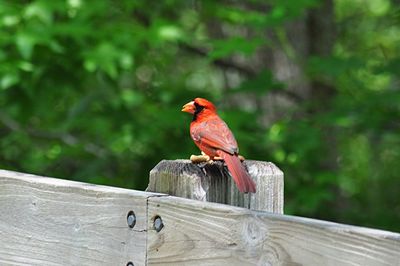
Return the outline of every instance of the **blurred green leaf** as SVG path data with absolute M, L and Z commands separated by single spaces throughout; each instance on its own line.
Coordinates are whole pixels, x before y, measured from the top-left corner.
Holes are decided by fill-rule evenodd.
M 279 90 L 284 88 L 284 84 L 280 82 L 276 81 L 272 74 L 269 70 L 261 70 L 257 76 L 251 79 L 246 80 L 240 84 L 240 86 L 234 89 L 232 92 L 238 93 L 239 92 L 250 92 L 260 94 L 264 94 L 269 91 L 272 90 Z
M 2 89 L 6 89 L 18 83 L 19 82 L 19 78 L 17 74 L 13 73 L 8 73 L 2 77 L 0 82 Z
M 213 50 L 208 53 L 208 57 L 213 60 L 229 56 L 235 53 L 242 54 L 248 56 L 252 55 L 255 51 L 260 45 L 265 44 L 265 41 L 261 39 L 257 39 L 247 40 L 243 38 L 239 37 L 233 37 L 226 40 L 215 40 L 212 42 Z
M 376 74 L 380 74 L 382 72 L 387 72 L 392 73 L 398 75 L 400 75 L 400 58 L 396 58 L 391 60 L 385 64 L 381 66 L 379 66 L 375 68 L 375 72 Z
M 351 71 L 356 71 L 360 69 L 365 66 L 365 62 L 361 59 L 354 57 L 350 58 L 332 57 L 327 57 L 323 58 L 319 57 L 311 57 L 308 62 L 308 69 L 309 73 L 313 76 L 320 75 L 326 75 L 332 77 L 336 77 L 347 73 Z
M 24 17 L 28 19 L 37 18 L 41 21 L 49 25 L 52 21 L 52 13 L 50 9 L 49 10 L 49 5 L 44 1 L 34 1 L 26 6 L 24 14 Z
M 22 57 L 25 59 L 29 59 L 31 58 L 34 47 L 37 42 L 37 40 L 35 36 L 30 33 L 26 32 L 19 32 L 16 37 L 16 44 Z

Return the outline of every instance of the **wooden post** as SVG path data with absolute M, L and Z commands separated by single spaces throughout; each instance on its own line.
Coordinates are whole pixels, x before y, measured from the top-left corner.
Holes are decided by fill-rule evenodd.
M 248 160 L 243 162 L 256 184 L 257 192 L 245 194 L 239 192 L 228 172 L 226 166 L 221 162 L 194 164 L 189 160 L 163 160 L 152 169 L 150 173 L 149 185 L 146 190 L 150 192 L 166 193 L 175 196 L 204 201 L 221 203 L 235 206 L 244 207 L 253 210 L 265 211 L 283 214 L 283 172 L 276 166 L 272 163 L 268 162 Z

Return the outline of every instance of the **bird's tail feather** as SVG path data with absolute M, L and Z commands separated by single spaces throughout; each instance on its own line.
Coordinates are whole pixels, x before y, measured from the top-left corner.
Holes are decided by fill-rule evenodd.
M 227 153 L 222 151 L 218 151 L 218 155 L 223 158 L 240 192 L 244 193 L 249 192 L 255 193 L 256 191 L 256 186 L 254 182 L 248 173 L 238 157 L 238 156 Z

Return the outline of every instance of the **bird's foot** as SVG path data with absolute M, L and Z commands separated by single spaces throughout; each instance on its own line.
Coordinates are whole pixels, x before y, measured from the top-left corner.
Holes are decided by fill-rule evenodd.
M 213 157 L 211 160 L 218 161 L 223 161 L 223 158 L 218 156 Z M 239 155 L 238 154 L 238 158 L 239 158 L 242 163 L 245 159 L 243 156 Z
M 191 154 L 190 159 L 192 162 L 193 163 L 198 164 L 204 162 L 208 162 L 212 161 L 208 155 L 192 155 Z
M 205 162 L 211 164 L 215 161 L 223 161 L 223 158 L 218 156 L 211 157 L 207 155 L 206 155 L 203 151 L 201 155 L 191 155 L 190 158 L 191 162 L 197 164 Z M 239 158 L 242 163 L 245 159 L 243 156 L 239 155 L 238 154 L 238 158 Z

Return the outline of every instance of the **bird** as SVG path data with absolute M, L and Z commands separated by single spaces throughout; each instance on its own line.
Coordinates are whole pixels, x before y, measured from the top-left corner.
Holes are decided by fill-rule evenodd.
M 202 153 L 209 157 L 210 160 L 215 160 L 222 159 L 226 164 L 229 172 L 237 186 L 238 190 L 243 193 L 256 193 L 256 185 L 242 164 L 239 155 L 239 151 L 237 142 L 233 134 L 227 125 L 218 115 L 215 105 L 209 101 L 203 98 L 195 98 L 194 100 L 189 102 L 182 107 L 182 112 L 186 112 L 193 115 L 192 121 L 190 124 L 190 133 L 191 137 Z

